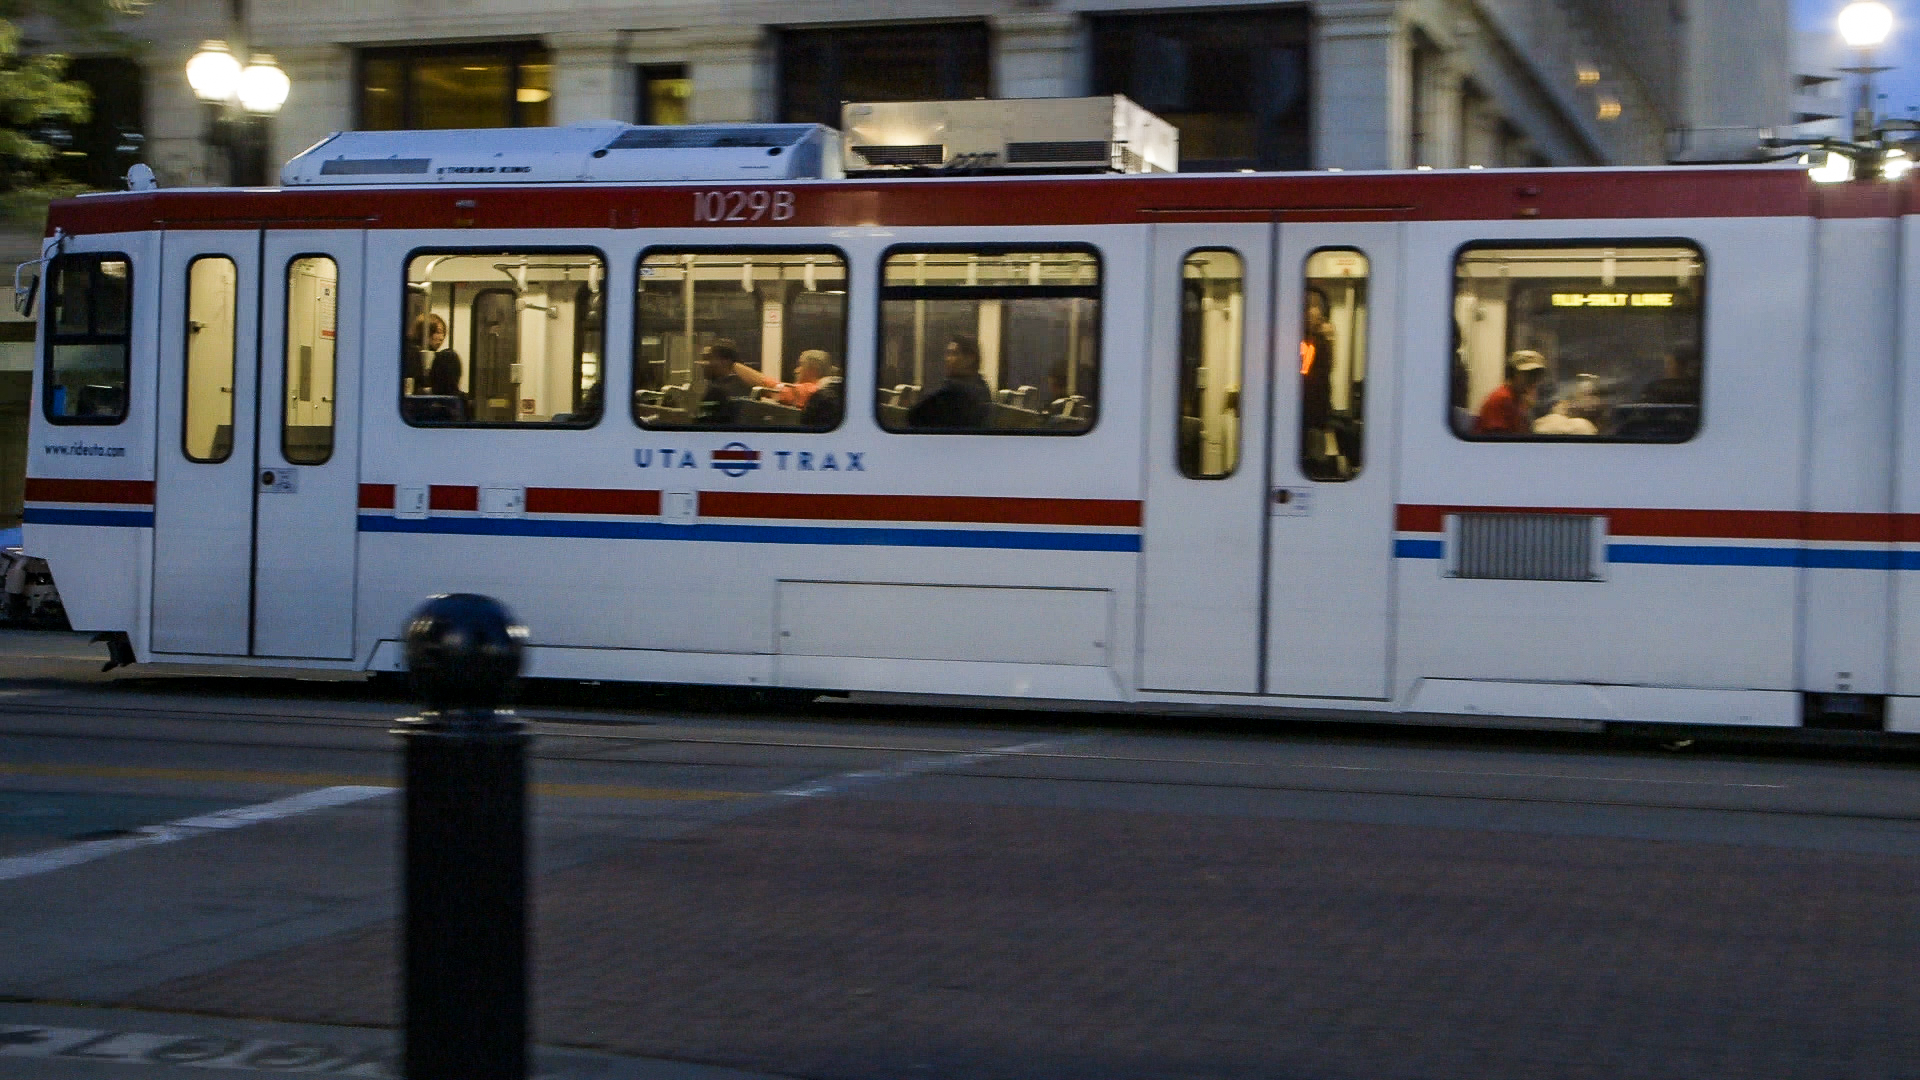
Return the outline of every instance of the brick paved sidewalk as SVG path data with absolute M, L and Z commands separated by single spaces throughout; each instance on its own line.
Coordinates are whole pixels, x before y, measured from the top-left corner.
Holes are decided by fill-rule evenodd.
M 1198 815 L 822 799 L 651 844 L 543 879 L 538 890 L 537 1028 L 543 1042 L 820 1078 L 1301 1078 L 1305 1080 L 1570 1080 L 1920 1077 L 1920 936 L 1913 859 L 1762 848 Z M 392 928 L 317 943 L 145 992 L 146 1006 L 335 1023 L 389 1023 L 394 1013 Z

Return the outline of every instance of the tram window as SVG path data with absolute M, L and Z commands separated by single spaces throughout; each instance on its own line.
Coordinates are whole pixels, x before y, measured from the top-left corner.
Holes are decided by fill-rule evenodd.
M 1220 479 L 1231 475 L 1237 467 L 1240 451 L 1240 406 L 1244 325 L 1244 269 L 1239 254 L 1222 250 L 1195 250 L 1184 259 L 1182 274 L 1180 401 L 1177 460 L 1182 475 L 1196 479 Z
M 828 431 L 840 426 L 845 406 L 844 375 L 848 277 L 845 256 L 831 249 L 735 249 L 649 249 L 640 261 L 637 283 L 633 414 L 637 423 L 653 429 Z
M 1345 482 L 1358 476 L 1364 464 L 1364 406 L 1368 353 L 1368 307 L 1369 259 L 1356 249 L 1331 249 L 1313 252 L 1306 261 L 1300 352 L 1301 438 L 1300 469 L 1307 478 L 1323 482 Z
M 1462 439 L 1534 439 L 1679 443 L 1692 439 L 1700 426 L 1705 273 L 1702 252 L 1691 244 L 1669 241 L 1464 248 L 1456 258 L 1455 347 L 1450 381 L 1451 429 Z
M 234 261 L 224 256 L 204 256 L 192 260 L 187 275 L 183 453 L 191 462 L 214 463 L 227 461 L 233 449 L 233 404 L 236 336 L 237 270 Z
M 44 382 L 43 412 L 52 423 L 117 424 L 126 417 L 130 354 L 131 263 L 124 254 L 65 255 L 52 260 L 48 281 L 47 373 Z
M 876 408 L 881 427 L 896 432 L 1007 434 L 1081 434 L 1092 428 L 1098 404 L 1100 262 L 1091 248 L 992 247 L 891 250 L 886 256 L 882 291 L 881 340 Z
M 402 418 L 413 426 L 592 427 L 603 413 L 605 260 L 598 252 L 543 250 L 416 251 L 409 259 L 400 346 L 399 389 Z
M 288 265 L 285 354 L 284 358 L 282 452 L 289 464 L 322 465 L 331 458 L 334 441 L 335 356 L 337 323 L 338 273 L 334 260 L 323 256 L 306 256 L 293 259 Z

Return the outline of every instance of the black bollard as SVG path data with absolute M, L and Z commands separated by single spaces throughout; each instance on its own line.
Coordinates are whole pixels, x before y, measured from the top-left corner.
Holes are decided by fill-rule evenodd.
M 495 599 L 471 594 L 433 596 L 414 614 L 407 628 L 405 650 L 410 683 L 423 705 L 422 715 L 398 722 L 405 753 L 404 925 L 403 964 L 404 1074 L 409 1080 L 523 1080 L 527 1075 L 528 1008 L 526 755 L 530 737 L 520 720 L 497 709 L 520 675 L 526 631 Z

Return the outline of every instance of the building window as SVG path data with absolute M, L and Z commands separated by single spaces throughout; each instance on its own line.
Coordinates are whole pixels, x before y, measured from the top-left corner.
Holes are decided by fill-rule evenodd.
M 358 127 L 363 130 L 403 130 L 543 126 L 551 122 L 551 64 L 548 52 L 536 42 L 362 50 L 359 55 Z
M 640 65 L 636 70 L 636 122 L 643 125 L 683 125 L 691 122 L 690 108 L 692 82 L 685 64 Z
M 142 158 L 143 145 L 144 85 L 142 70 L 136 62 L 120 57 L 77 58 L 68 63 L 65 79 L 84 84 L 91 93 L 86 121 L 57 120 L 47 124 L 37 133 L 56 150 L 52 168 L 61 176 L 94 189 L 120 190 L 128 168 Z
M 1454 307 L 1456 352 L 1452 363 L 1451 414 L 1454 433 L 1464 439 L 1574 439 L 1685 443 L 1700 427 L 1705 270 L 1700 249 L 1682 242 L 1624 242 L 1527 246 L 1469 246 L 1457 256 Z
M 1303 169 L 1311 166 L 1308 51 L 1310 20 L 1305 5 L 1281 11 L 1096 17 L 1092 20 L 1094 94 L 1123 94 L 1174 124 L 1180 131 L 1181 168 L 1186 172 L 1243 169 Z
M 780 115 L 784 122 L 811 122 L 840 127 L 842 102 L 971 99 L 990 96 L 989 34 L 985 23 L 967 22 L 819 29 L 790 29 L 779 31 Z

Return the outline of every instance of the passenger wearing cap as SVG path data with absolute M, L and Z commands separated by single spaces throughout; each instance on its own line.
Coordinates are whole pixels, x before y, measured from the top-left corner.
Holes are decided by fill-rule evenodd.
M 1532 433 L 1532 419 L 1538 388 L 1546 372 L 1545 357 L 1535 350 L 1518 350 L 1511 355 L 1506 363 L 1504 382 L 1485 399 L 1476 418 L 1473 430 L 1474 435 L 1526 435 Z

